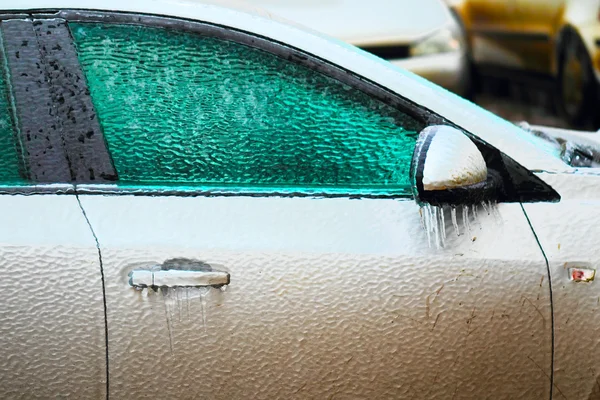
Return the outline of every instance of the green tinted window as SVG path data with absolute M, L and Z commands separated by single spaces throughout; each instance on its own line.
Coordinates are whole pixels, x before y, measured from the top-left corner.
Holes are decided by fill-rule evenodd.
M 381 190 L 402 193 L 409 187 L 409 167 L 417 132 L 424 126 L 405 114 L 331 78 L 263 51 L 233 42 L 163 29 L 134 26 L 79 23 L 71 25 L 83 69 L 87 77 L 91 93 L 121 184 L 239 187 L 275 187 L 294 190 L 313 189 L 343 189 Z
M 20 174 L 22 160 L 17 150 L 16 141 L 17 136 L 11 115 L 12 111 L 9 100 L 8 80 L 6 74 L 6 62 L 3 47 L 0 43 L 0 184 L 4 185 L 19 184 L 25 183 Z

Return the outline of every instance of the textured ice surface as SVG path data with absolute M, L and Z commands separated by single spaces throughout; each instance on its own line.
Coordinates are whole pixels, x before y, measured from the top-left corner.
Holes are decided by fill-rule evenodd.
M 330 187 L 388 189 L 396 192 L 410 187 L 409 170 L 416 133 L 422 128 L 421 123 L 359 91 L 323 75 L 260 50 L 224 40 L 166 30 L 129 26 L 86 24 L 71 25 L 97 111 L 122 183 L 155 184 L 276 186 L 297 188 Z
M 5 73 L 5 58 L 2 46 L 0 46 L 0 183 L 17 183 L 22 181 L 19 173 L 20 167 L 20 162 L 15 142 L 16 134 L 13 122 L 11 116 L 11 108 L 9 104 L 9 94 L 7 80 Z

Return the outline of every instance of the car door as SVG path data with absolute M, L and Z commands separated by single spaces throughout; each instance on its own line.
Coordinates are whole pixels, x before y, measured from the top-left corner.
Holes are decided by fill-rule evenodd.
M 421 398 L 545 397 L 550 393 L 552 334 L 547 266 L 519 203 L 452 209 L 420 208 L 412 199 L 409 169 L 417 132 L 439 117 L 323 61 L 270 40 L 210 24 L 128 14 L 81 12 L 65 14 L 118 177 L 114 184 L 77 185 L 78 197 L 99 243 L 106 282 L 110 397 L 131 399 L 157 395 L 183 398 Z
M 600 230 L 597 222 L 600 215 L 599 210 L 600 182 L 597 169 L 583 169 L 574 174 L 556 175 L 544 174 L 543 178 L 560 192 L 562 199 L 559 204 L 526 204 L 525 209 L 550 264 L 555 320 L 555 373 L 554 398 L 581 398 L 594 399 L 600 397 L 600 339 L 597 334 L 600 300 L 597 271 L 600 260 L 598 241 Z
M 0 50 L 0 192 L 0 346 L 2 353 L 0 363 L 0 399 L 58 398 L 102 398 L 107 396 L 106 334 L 102 277 L 97 245 L 70 183 L 76 161 L 68 162 L 70 156 L 64 149 L 70 140 L 64 133 L 69 130 L 65 121 L 67 115 L 57 102 L 60 85 L 51 86 L 47 66 L 52 54 L 41 55 L 40 49 L 55 39 L 53 32 L 44 30 L 42 35 L 32 20 L 3 15 L 0 24 L 1 45 Z M 61 102 L 67 107 L 77 107 L 73 97 Z

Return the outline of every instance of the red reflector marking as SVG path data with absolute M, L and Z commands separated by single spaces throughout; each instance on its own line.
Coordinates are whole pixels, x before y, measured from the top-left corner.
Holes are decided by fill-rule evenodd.
M 590 282 L 594 280 L 596 271 L 594 269 L 574 268 L 569 268 L 569 279 L 576 282 Z

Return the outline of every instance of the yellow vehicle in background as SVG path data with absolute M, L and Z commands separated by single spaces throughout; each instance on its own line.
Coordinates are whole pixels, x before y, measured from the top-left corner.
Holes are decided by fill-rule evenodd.
M 515 72 L 525 72 L 524 76 L 547 77 L 554 79 L 559 105 L 568 121 L 575 126 L 583 126 L 592 123 L 599 124 L 600 115 L 600 0 L 447 0 L 467 32 L 468 52 L 469 58 L 477 72 L 496 74 L 508 71 L 510 77 L 516 77 Z

